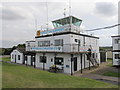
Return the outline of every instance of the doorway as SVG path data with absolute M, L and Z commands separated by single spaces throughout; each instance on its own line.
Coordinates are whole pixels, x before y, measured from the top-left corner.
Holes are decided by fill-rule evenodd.
M 16 62 L 16 54 L 15 56 L 15 64 Z
M 74 71 L 77 71 L 77 57 L 72 58 L 74 59 Z

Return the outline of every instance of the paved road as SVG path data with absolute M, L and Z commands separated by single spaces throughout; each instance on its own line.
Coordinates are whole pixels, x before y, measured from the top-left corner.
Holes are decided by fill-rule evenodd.
M 97 68 L 91 68 L 91 70 L 86 69 L 82 71 L 84 72 L 82 74 L 79 72 L 75 73 L 74 76 L 80 77 L 84 77 L 97 80 L 109 83 L 117 85 L 119 84 L 120 86 L 120 78 L 116 77 L 104 76 L 102 74 L 109 71 L 120 72 L 118 71 L 119 69 L 115 67 L 112 67 L 107 65 L 112 63 L 111 62 L 107 62 L 105 63 L 99 64 L 101 65 Z

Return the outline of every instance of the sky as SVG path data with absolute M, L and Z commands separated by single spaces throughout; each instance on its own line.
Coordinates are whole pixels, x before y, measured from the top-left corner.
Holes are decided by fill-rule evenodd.
M 0 44 L 0 47 L 8 48 L 19 44 L 25 43 L 25 41 L 34 40 L 35 40 L 36 31 L 42 28 L 44 29 L 46 28 L 47 18 L 47 8 L 45 7 L 48 7 L 48 25 L 49 29 L 52 29 L 53 27 L 51 21 L 64 17 L 63 12 L 64 14 L 64 8 L 66 8 L 66 16 L 70 15 L 69 14 L 69 1 L 70 1 L 71 5 L 71 15 L 72 15 L 83 20 L 81 26 L 80 25 L 81 30 L 85 30 L 97 28 L 106 26 L 110 26 L 118 23 L 118 0 L 85 0 L 60 0 L 62 1 L 54 0 L 29 0 L 5 0 L 0 3 L 0 27 L 0 37 L 1 35 L 0 42 L 3 44 Z M 118 27 L 115 27 L 115 28 L 97 31 L 91 32 L 85 32 L 88 34 L 92 34 L 99 37 L 100 38 L 99 41 L 100 46 L 110 46 L 112 45 L 112 41 L 111 36 L 117 35 L 118 33 Z

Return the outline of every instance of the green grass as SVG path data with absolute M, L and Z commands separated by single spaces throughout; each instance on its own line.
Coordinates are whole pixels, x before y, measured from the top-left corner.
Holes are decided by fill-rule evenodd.
M 3 70 L 2 74 L 2 78 L 3 82 L 2 84 L 3 88 L 118 88 L 118 86 L 110 84 L 103 82 L 98 81 L 86 78 L 70 76 L 69 75 L 59 74 L 51 73 L 46 71 L 38 70 L 40 69 L 35 69 L 31 67 L 22 66 L 8 63 L 3 62 L 2 65 L 3 65 L 2 70 Z
M 0 60 L 6 61 L 10 61 L 10 57 L 1 57 Z
M 120 73 L 116 72 L 107 72 L 102 75 L 106 76 L 110 76 L 115 77 L 120 77 Z

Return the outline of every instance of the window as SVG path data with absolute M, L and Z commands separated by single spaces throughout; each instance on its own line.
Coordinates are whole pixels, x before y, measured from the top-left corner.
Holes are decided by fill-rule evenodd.
M 63 46 L 63 39 L 57 39 L 59 40 L 55 40 L 55 46 Z
M 54 57 L 56 65 L 63 65 L 63 58 L 59 57 L 56 57 L 55 59 Z
M 76 40 L 75 38 L 75 42 L 78 42 L 77 38 Z
M 46 56 L 40 56 L 40 62 L 45 63 L 46 63 Z
M 115 54 L 115 59 L 120 59 L 120 54 Z
M 53 62 L 53 59 L 51 57 L 51 62 Z
M 46 47 L 50 46 L 50 41 L 38 41 L 38 47 Z
M 18 55 L 18 60 L 20 60 L 20 55 Z
M 120 39 L 115 39 L 115 44 L 120 44 Z
M 30 47 L 30 43 L 28 43 L 27 46 Z

